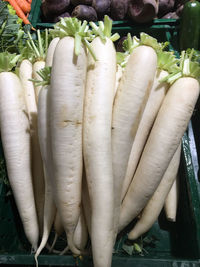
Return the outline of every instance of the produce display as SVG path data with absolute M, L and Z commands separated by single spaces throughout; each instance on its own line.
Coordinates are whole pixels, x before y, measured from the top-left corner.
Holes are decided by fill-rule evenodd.
M 25 24 L 30 24 L 30 21 L 28 20 L 28 16 L 31 10 L 31 6 L 32 0 L 5 0 L 8 1 L 10 4 L 14 9 L 19 18 L 21 18 Z
M 96 12 L 101 6 L 97 16 L 103 19 L 94 24 L 93 19 L 88 23 L 83 15 L 80 19 L 72 17 L 60 18 L 52 29 L 31 31 L 31 25 L 22 28 L 22 22 L 18 23 L 18 17 L 9 13 L 10 4 L 1 1 L 3 15 L 12 20 L 13 33 L 8 31 L 6 20 L 2 21 L 0 34 L 5 45 L 1 46 L 0 59 L 0 121 L 1 137 L 9 182 L 23 226 L 25 234 L 34 254 L 36 265 L 40 264 L 40 255 L 45 247 L 50 253 L 61 254 L 71 253 L 76 257 L 92 256 L 94 267 L 110 267 L 115 243 L 118 236 L 123 234 L 135 242 L 151 228 L 164 207 L 167 220 L 175 222 L 178 203 L 179 185 L 179 169 L 181 149 L 181 141 L 192 115 L 200 93 L 200 76 L 199 53 L 193 49 L 182 50 L 178 59 L 169 48 L 169 42 L 160 43 L 145 32 L 141 32 L 139 37 L 128 35 L 122 37 L 117 47 L 115 43 L 120 37 L 118 33 L 112 34 L 112 20 L 106 14 L 110 6 L 108 1 L 65 1 L 57 9 L 67 12 L 63 6 L 80 5 L 84 3 L 82 13 L 95 6 Z M 65 245 L 59 250 L 55 248 L 60 235 L 65 237 Z M 45 7 L 47 14 L 53 9 L 53 0 Z M 15 38 L 14 45 L 7 37 L 7 32 Z M 55 233 L 53 243 L 48 243 L 51 232 Z M 113 8 L 120 7 L 121 2 L 115 5 L 113 0 Z M 154 1 L 143 1 L 148 5 Z M 122 13 L 126 13 L 125 9 L 121 8 Z
M 54 23 L 58 21 L 60 17 L 76 17 L 81 20 L 94 21 L 101 20 L 104 15 L 108 15 L 111 19 L 116 20 L 125 20 L 127 19 L 132 21 L 135 23 L 146 23 L 151 21 L 156 18 L 172 18 L 176 19 L 180 17 L 184 4 L 188 0 L 70 0 L 64 0 L 60 1 L 52 0 L 44 0 L 41 5 L 41 9 L 42 17 L 43 22 L 49 22 Z

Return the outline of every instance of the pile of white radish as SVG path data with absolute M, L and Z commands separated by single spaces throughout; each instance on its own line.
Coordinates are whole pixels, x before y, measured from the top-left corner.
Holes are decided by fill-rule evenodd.
M 112 255 L 118 233 L 126 228 L 134 219 L 136 223 L 127 238 L 134 240 L 148 231 L 157 219 L 162 209 L 165 209 L 167 219 L 175 222 L 178 202 L 178 173 L 180 160 L 182 136 L 186 130 L 199 96 L 199 87 L 200 67 L 197 62 L 191 62 L 192 54 L 188 55 L 183 51 L 179 61 L 172 52 L 162 51 L 166 46 L 143 32 L 138 39 L 129 34 L 124 42 L 125 53 L 118 55 L 113 42 L 119 38 L 118 34 L 112 35 L 112 21 L 105 15 L 104 22 L 100 21 L 98 26 L 92 22 L 88 25 L 86 21 L 82 22 L 75 18 L 66 18 L 57 23 L 48 35 L 46 30 L 44 42 L 38 30 L 37 41 L 33 40 L 30 34 L 27 46 L 34 54 L 28 53 L 26 48 L 20 57 L 7 53 L 0 54 L 0 128 L 8 176 L 26 236 L 33 249 L 37 266 L 41 251 L 46 247 L 50 252 L 62 255 L 69 251 L 76 256 L 83 256 L 92 253 L 94 267 L 111 267 Z M 56 247 L 57 239 L 65 233 L 67 244 L 61 252 Z M 52 229 L 55 234 L 53 244 L 47 243 Z M 18 61 L 19 72 L 12 72 Z M 36 60 L 40 70 L 34 71 Z

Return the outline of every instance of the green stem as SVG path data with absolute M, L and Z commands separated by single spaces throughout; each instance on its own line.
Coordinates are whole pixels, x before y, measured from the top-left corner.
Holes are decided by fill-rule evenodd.
M 74 37 L 75 47 L 75 55 L 78 56 L 80 54 L 80 50 L 81 46 L 82 38 L 78 33 L 75 33 L 75 39 Z
M 181 52 L 180 63 L 180 68 L 182 71 L 184 62 L 185 55 L 185 51 L 183 51 Z
M 112 27 L 112 22 L 106 14 L 104 17 L 104 35 L 107 37 L 111 37 Z
M 44 51 L 41 38 L 40 30 L 37 30 L 38 41 L 39 49 L 39 53 L 42 59 L 43 57 L 44 59 Z
M 113 34 L 110 38 L 110 40 L 114 42 L 118 40 L 120 37 L 121 36 L 117 33 Z
M 189 58 L 188 58 L 184 60 L 183 63 L 183 67 L 182 71 L 183 75 L 184 75 L 188 76 L 190 73 L 190 62 Z
M 171 84 L 178 79 L 182 77 L 182 73 L 180 72 L 176 73 L 178 74 L 173 74 L 170 78 L 169 76 L 168 83 L 170 83 Z
M 40 58 L 40 54 L 36 46 L 35 45 L 35 44 L 29 31 L 28 34 L 30 40 L 30 44 L 32 47 L 32 48 L 35 52 L 38 58 L 39 56 Z
M 104 25 L 103 21 L 99 21 L 99 26 L 102 32 L 104 32 Z
M 127 38 L 127 45 L 128 51 L 131 51 L 132 43 L 133 43 L 132 40 L 131 35 L 132 34 L 128 33 Z
M 31 50 L 33 50 L 33 46 L 32 48 L 30 41 L 28 39 L 26 43 L 30 49 Z
M 83 42 L 88 49 L 91 55 L 96 62 L 97 60 L 96 56 L 93 50 L 90 45 L 90 44 L 85 37 L 83 40 Z
M 87 31 L 87 21 L 84 21 L 80 28 L 80 33 L 82 33 L 82 34 Z
M 99 36 L 102 41 L 103 42 L 104 42 L 106 38 L 105 37 L 103 33 L 99 27 L 93 22 L 89 22 L 89 23 L 93 30 L 96 36 Z
M 166 82 L 170 84 L 171 84 L 178 79 L 182 77 L 182 72 L 181 71 L 177 73 L 174 73 L 170 74 L 163 78 L 164 79 L 159 80 L 160 83 Z
M 46 53 L 48 49 L 48 31 L 49 30 L 45 29 L 45 49 Z
M 191 61 L 194 54 L 194 49 L 193 47 L 189 55 L 189 60 Z

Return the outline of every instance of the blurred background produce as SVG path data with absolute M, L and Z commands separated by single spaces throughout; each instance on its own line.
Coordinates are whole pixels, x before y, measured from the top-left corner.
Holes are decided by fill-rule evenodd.
M 146 23 L 151 22 L 154 18 L 177 19 L 180 17 L 183 7 L 187 0 L 63 0 L 59 1 L 53 0 L 43 0 L 41 5 L 42 21 L 47 22 L 54 23 L 58 21 L 60 17 L 70 17 L 68 16 L 76 17 L 82 20 L 93 21 L 101 20 L 104 15 L 107 15 L 114 20 L 129 20 L 135 23 Z

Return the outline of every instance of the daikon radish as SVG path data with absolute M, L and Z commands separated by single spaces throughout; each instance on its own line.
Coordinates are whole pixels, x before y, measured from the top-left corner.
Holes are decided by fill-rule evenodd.
M 155 222 L 157 219 L 164 205 L 166 197 L 168 194 L 177 175 L 180 161 L 181 145 L 180 143 L 177 150 L 172 158 L 162 179 L 158 187 L 149 201 L 143 210 L 140 216 L 138 221 L 134 227 L 130 232 L 128 236 L 129 239 L 136 239 L 143 234 L 148 231 Z
M 111 139 L 111 127 L 112 115 L 113 97 L 115 88 L 116 76 L 116 52 L 111 35 L 112 22 L 106 15 L 103 23 L 97 26 L 94 23 L 90 23 L 96 33 L 100 35 L 92 41 L 91 46 L 96 56 L 97 60 L 96 62 L 89 53 L 88 57 L 86 91 L 84 108 L 83 141 L 83 147 L 85 168 L 89 194 L 91 202 L 91 238 L 94 267 L 111 267 L 113 244 L 113 206 L 114 202 L 112 162 Z
M 199 78 L 200 69 L 197 63 L 190 62 L 188 58 L 185 59 L 183 54 L 180 66 L 180 72 L 173 75 L 169 75 L 168 81 L 173 81 L 173 79 L 177 79 L 170 88 L 162 104 L 146 144 L 136 171 L 131 184 L 123 201 L 120 216 L 120 224 L 119 231 L 121 230 L 132 220 L 139 214 L 153 194 L 160 182 L 168 166 L 171 159 L 177 148 L 186 129 L 199 95 L 199 83 L 197 79 Z
M 8 177 L 16 203 L 26 236 L 34 251 L 37 249 L 39 236 L 39 230 L 34 197 L 32 180 L 31 161 L 31 143 L 30 128 L 23 88 L 19 78 L 16 74 L 9 72 L 13 69 L 19 57 L 6 52 L 0 54 L 0 110 L 1 118 L 0 122 L 1 136 L 6 163 Z
M 165 77 L 170 73 L 171 73 L 178 68 L 176 65 L 177 60 L 171 52 L 165 52 L 161 51 L 157 53 L 158 59 L 157 70 L 155 75 L 153 84 L 148 100 L 141 118 L 131 150 L 125 177 L 123 183 L 121 199 L 122 201 L 128 189 L 137 166 L 142 152 L 150 131 L 155 119 L 160 107 L 169 87 L 169 84 L 165 82 L 161 83 L 160 84 L 160 80 Z
M 117 234 L 122 190 L 123 180 L 125 176 L 129 157 L 138 126 L 150 92 L 153 83 L 157 65 L 157 56 L 155 51 L 152 47 L 145 45 L 140 45 L 131 51 L 116 93 L 114 101 L 112 120 L 112 156 L 114 180 L 114 227 L 115 235 Z
M 178 205 L 179 189 L 179 176 L 177 175 L 175 180 L 171 188 L 171 189 L 168 194 L 165 201 L 164 208 L 167 220 L 170 221 L 175 222 L 176 220 L 177 209 Z

